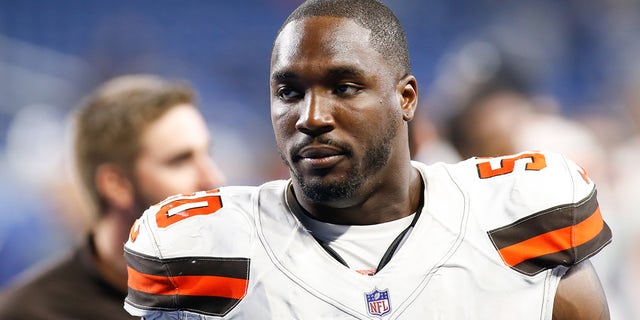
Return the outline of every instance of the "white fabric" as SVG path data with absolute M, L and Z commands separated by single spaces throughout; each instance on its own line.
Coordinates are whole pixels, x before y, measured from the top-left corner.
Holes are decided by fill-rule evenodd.
M 157 207 L 149 208 L 140 219 L 140 232 L 135 241 L 129 240 L 125 249 L 159 258 L 193 257 L 247 257 L 251 259 L 249 284 L 246 296 L 223 318 L 234 319 L 543 319 L 550 319 L 556 287 L 566 268 L 558 266 L 529 277 L 514 270 L 504 263 L 487 235 L 487 231 L 508 224 L 536 212 L 559 205 L 575 203 L 586 197 L 594 188 L 593 183 L 583 181 L 575 165 L 556 154 L 547 153 L 546 168 L 539 171 L 525 170 L 527 159 L 516 161 L 514 172 L 490 179 L 479 179 L 476 164 L 481 160 L 471 159 L 454 165 L 413 163 L 423 176 L 425 187 L 425 206 L 413 231 L 385 268 L 373 276 L 364 276 L 349 270 L 330 256 L 305 229 L 286 204 L 287 181 L 273 181 L 258 187 L 229 187 L 220 189 L 223 207 L 213 214 L 192 216 L 165 228 L 156 226 Z M 156 319 L 221 319 L 217 317 L 178 310 L 171 311 L 147 310 L 150 306 L 133 305 L 126 302 L 126 308 L 131 314 Z M 375 290 L 388 292 L 388 311 L 381 317 L 372 315 L 365 295 Z M 493 166 L 501 166 L 498 158 Z
M 311 233 L 316 238 L 326 243 L 343 258 L 351 270 L 364 274 L 374 274 L 381 259 L 395 238 L 409 226 L 415 215 L 415 213 L 406 217 L 389 222 L 372 225 L 356 225 L 350 226 L 333 224 L 319 221 L 303 214 L 298 215 L 302 223 Z

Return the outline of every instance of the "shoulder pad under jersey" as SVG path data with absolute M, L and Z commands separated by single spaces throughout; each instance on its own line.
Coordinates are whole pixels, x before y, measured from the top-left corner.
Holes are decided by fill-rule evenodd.
M 132 226 L 129 239 L 125 245 L 125 256 L 128 266 L 128 293 L 125 306 L 130 313 L 140 316 L 159 310 L 196 310 L 213 315 L 224 315 L 236 305 L 247 292 L 249 276 L 249 252 L 254 235 L 251 215 L 253 187 L 227 187 L 214 190 L 170 197 L 146 210 L 140 218 Z
M 532 275 L 559 265 L 571 266 L 595 254 L 611 241 L 611 231 L 604 221 L 600 212 L 595 185 L 583 168 L 559 154 L 550 152 L 524 152 L 515 155 L 493 158 L 477 158 L 470 160 L 466 166 L 477 175 L 475 188 L 476 202 L 482 202 L 484 210 L 480 214 L 488 235 L 504 262 L 513 269 L 525 274 Z

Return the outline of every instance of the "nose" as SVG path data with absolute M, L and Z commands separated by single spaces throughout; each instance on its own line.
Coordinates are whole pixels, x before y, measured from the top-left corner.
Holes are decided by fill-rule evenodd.
M 296 124 L 296 129 L 299 131 L 309 135 L 316 136 L 334 129 L 335 123 L 332 112 L 333 112 L 330 98 L 325 97 L 320 93 L 312 91 L 310 93 L 305 95 L 305 98 L 303 108 Z

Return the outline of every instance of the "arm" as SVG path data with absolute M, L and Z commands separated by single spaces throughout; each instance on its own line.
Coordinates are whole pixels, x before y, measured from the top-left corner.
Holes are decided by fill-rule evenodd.
M 610 319 L 609 310 L 604 291 L 594 268 L 589 260 L 585 260 L 569 269 L 561 279 L 555 297 L 553 312 L 553 320 L 560 320 L 595 319 L 602 320 L 606 320 Z

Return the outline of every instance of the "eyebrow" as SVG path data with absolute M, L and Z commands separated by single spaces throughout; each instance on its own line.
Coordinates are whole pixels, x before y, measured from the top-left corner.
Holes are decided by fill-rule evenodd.
M 342 66 L 330 69 L 327 73 L 327 77 L 330 78 L 341 78 L 346 76 L 353 77 L 362 77 L 364 73 L 360 69 L 350 66 Z
M 341 66 L 329 69 L 325 74 L 325 78 L 332 79 L 337 79 L 345 77 L 361 77 L 365 74 L 361 70 L 355 67 L 351 66 Z M 290 80 L 299 78 L 298 74 L 295 72 L 287 70 L 282 71 L 278 71 L 273 73 L 271 77 L 272 81 L 278 82 L 282 82 Z
M 166 159 L 164 159 L 166 163 L 167 162 L 173 162 L 178 160 L 185 159 L 190 157 L 194 154 L 194 150 L 190 148 L 183 148 L 185 149 L 180 149 L 175 152 L 175 150 L 172 154 L 168 155 Z
M 277 71 L 279 72 L 274 72 L 271 77 L 272 81 L 281 82 L 288 80 L 297 78 L 298 77 L 295 72 L 287 71 Z

